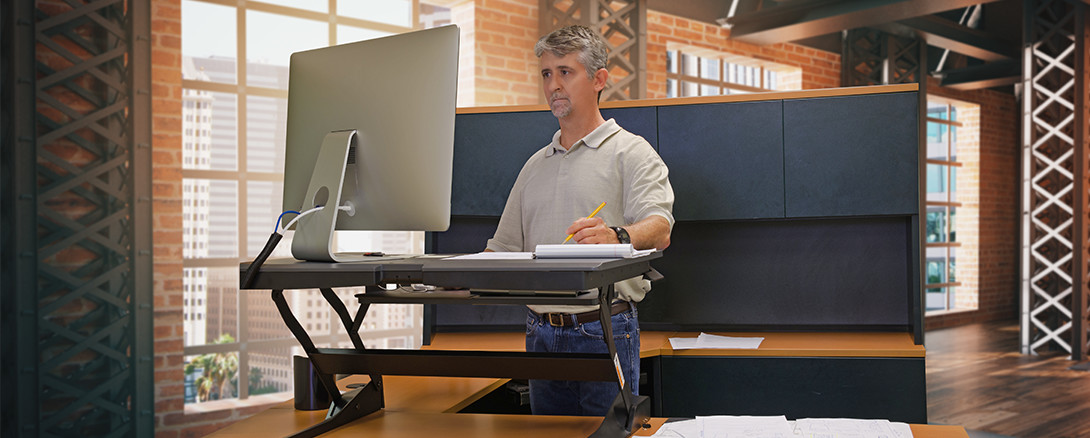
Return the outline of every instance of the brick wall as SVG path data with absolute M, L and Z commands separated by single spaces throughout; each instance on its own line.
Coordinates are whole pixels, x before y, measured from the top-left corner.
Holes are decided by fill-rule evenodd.
M 537 58 L 533 55 L 533 47 L 539 37 L 538 26 L 538 0 L 470 0 L 452 7 L 452 21 L 460 26 L 462 33 L 458 106 L 530 105 L 544 102 L 539 86 Z

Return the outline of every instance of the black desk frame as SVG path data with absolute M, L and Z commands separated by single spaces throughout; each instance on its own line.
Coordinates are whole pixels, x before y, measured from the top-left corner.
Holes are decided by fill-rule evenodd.
M 648 262 L 662 254 L 655 253 L 638 259 L 546 261 L 444 261 L 434 258 L 397 260 L 342 264 L 272 261 L 261 267 L 251 288 L 272 289 L 271 296 L 284 322 L 307 354 L 332 400 L 326 419 L 292 436 L 300 438 L 316 436 L 384 408 L 382 375 L 408 375 L 462 377 L 502 377 L 526 379 L 617 381 L 621 391 L 592 437 L 623 437 L 631 435 L 651 417 L 648 397 L 632 395 L 631 382 L 624 380 L 615 366 L 616 348 L 613 340 L 609 309 L 616 296 L 613 284 L 622 279 L 643 275 L 658 277 Z M 363 345 L 359 331 L 370 304 L 408 303 L 507 304 L 511 305 L 548 304 L 598 305 L 608 356 L 602 354 L 416 350 L 369 350 Z M 319 288 L 347 331 L 354 348 L 317 348 L 307 332 L 292 313 L 284 295 L 286 288 Z M 598 290 L 569 296 L 523 295 L 487 295 L 479 293 L 449 292 L 402 293 L 381 290 L 356 295 L 360 303 L 353 317 L 331 288 L 349 286 L 376 286 L 391 283 L 405 284 L 420 283 L 476 289 L 535 290 Z M 334 380 L 334 374 L 368 374 L 372 380 L 362 387 L 341 395 Z M 303 272 L 317 276 L 299 276 Z M 244 272 L 249 263 L 240 266 Z

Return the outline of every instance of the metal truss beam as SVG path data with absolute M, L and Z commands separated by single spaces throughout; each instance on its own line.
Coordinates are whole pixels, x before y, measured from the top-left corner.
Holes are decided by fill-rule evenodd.
M 1087 162 L 1088 100 L 1086 79 L 1087 63 L 1087 6 L 1084 2 L 1065 0 L 1025 0 L 1023 4 L 1024 19 L 1022 89 L 1022 148 L 1023 190 L 1022 194 L 1021 351 L 1027 355 L 1049 350 L 1069 352 L 1073 360 L 1087 359 L 1088 299 L 1088 240 L 1088 181 L 1090 166 Z
M 1021 71 L 1021 65 L 1019 61 L 1011 59 L 1012 60 L 996 61 L 981 65 L 962 68 L 958 69 L 941 71 L 936 75 L 941 77 L 941 86 L 961 90 L 968 90 L 988 88 L 1016 84 L 1022 80 Z
M 721 21 L 731 29 L 731 38 L 754 44 L 763 45 L 793 41 L 861 27 L 871 27 L 879 25 L 984 3 L 990 3 L 998 0 L 803 0 L 784 3 L 780 5 L 751 12 L 737 14 Z
M 930 45 L 986 61 L 1007 60 L 1017 58 L 1018 50 L 1015 44 L 1009 43 L 987 32 L 961 25 L 953 21 L 932 15 L 911 18 L 899 21 L 894 26 L 904 26 L 910 29 Z
M 4 357 L 15 363 L 4 365 L 4 436 L 154 436 L 152 355 L 151 160 L 150 7 L 147 2 L 128 0 L 13 0 L 4 4 L 3 144 L 4 206 Z M 17 322 L 9 332 L 9 303 L 13 305 Z
M 640 99 L 646 96 L 646 16 L 647 6 L 645 0 L 626 0 L 620 1 L 598 0 L 543 0 L 539 3 L 540 29 L 542 36 L 564 26 L 580 24 L 598 30 L 611 46 L 606 67 L 611 77 L 601 95 L 602 101 Z

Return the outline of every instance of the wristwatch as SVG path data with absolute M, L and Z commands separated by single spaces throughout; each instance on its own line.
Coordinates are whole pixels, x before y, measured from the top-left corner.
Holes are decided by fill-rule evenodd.
M 616 234 L 618 242 L 622 244 L 630 244 L 631 240 L 629 235 L 627 231 L 623 227 L 613 226 L 615 227 L 610 227 Z

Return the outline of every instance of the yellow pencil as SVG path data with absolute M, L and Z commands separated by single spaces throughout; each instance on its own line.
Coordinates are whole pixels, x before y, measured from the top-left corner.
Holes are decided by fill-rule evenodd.
M 606 204 L 606 202 L 602 202 L 587 218 L 593 218 Z M 569 234 L 566 239 L 562 242 L 562 244 L 566 244 L 573 236 L 575 234 Z

